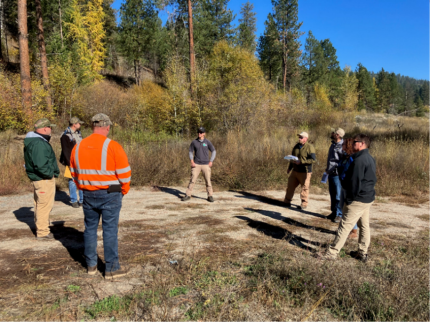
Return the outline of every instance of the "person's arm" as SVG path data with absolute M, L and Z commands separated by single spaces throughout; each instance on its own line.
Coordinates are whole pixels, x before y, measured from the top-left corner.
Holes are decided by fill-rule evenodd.
M 308 165 L 312 164 L 316 162 L 316 156 L 315 149 L 312 144 L 311 146 L 310 144 L 310 150 L 307 155 L 306 160 L 301 164 L 308 164 Z
M 335 172 L 341 160 L 342 151 L 342 147 L 338 148 L 337 149 L 336 146 L 333 149 L 333 151 L 330 155 L 330 152 L 328 158 L 327 173 L 330 173 L 328 174 Z
M 209 167 L 212 167 L 213 163 L 214 159 L 215 161 L 216 155 L 216 151 L 213 145 L 209 140 L 208 143 L 208 148 L 210 152 L 211 150 L 211 156 L 209 164 Z
M 115 173 L 117 178 L 121 185 L 122 194 L 125 195 L 129 192 L 130 188 L 131 176 L 131 169 L 129 164 L 127 155 L 122 147 L 119 143 L 115 142 L 112 146 L 115 158 L 115 168 L 116 166 Z M 109 144 L 112 145 L 113 141 Z
M 194 148 L 193 141 L 190 145 L 189 150 L 189 156 L 191 164 L 191 167 L 195 168 L 194 157 Z
M 32 151 L 32 159 L 35 173 L 43 179 L 51 179 L 54 177 L 54 173 L 55 169 L 49 161 L 51 152 L 45 144 L 49 144 L 40 140 L 34 147 Z

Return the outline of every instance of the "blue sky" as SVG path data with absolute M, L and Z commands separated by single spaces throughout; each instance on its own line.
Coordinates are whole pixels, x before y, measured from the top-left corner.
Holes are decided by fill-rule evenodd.
M 306 33 L 300 39 L 303 45 L 310 29 L 318 40 L 329 38 L 337 50 L 338 59 L 342 68 L 348 65 L 354 70 L 360 61 L 369 71 L 377 72 L 383 68 L 387 71 L 420 79 L 429 79 L 429 0 L 363 0 L 359 1 L 347 0 L 299 0 L 299 21 L 304 22 L 300 30 Z M 254 10 L 257 14 L 257 37 L 264 33 L 264 23 L 268 15 L 272 10 L 271 0 L 250 0 L 254 5 Z M 246 0 L 230 0 L 229 7 L 236 15 L 236 26 L 242 4 Z M 119 9 L 123 0 L 114 0 L 113 8 Z M 160 12 L 160 17 L 164 22 L 167 18 L 167 12 Z

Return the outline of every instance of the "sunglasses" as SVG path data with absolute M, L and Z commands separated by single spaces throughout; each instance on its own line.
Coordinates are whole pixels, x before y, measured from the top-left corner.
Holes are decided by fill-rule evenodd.
M 356 143 L 362 143 L 362 141 L 353 141 L 354 145 Z

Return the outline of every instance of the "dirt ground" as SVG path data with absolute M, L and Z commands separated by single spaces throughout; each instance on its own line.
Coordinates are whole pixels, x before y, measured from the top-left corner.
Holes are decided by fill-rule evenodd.
M 246 243 L 251 239 L 270 241 L 293 252 L 314 250 L 333 239 L 337 226 L 324 218 L 330 213 L 328 194 L 311 194 L 308 208 L 304 211 L 297 209 L 299 194 L 295 195 L 292 208 L 286 208 L 281 201 L 284 195 L 283 191 L 246 192 L 230 191 L 219 191 L 215 193 L 215 203 L 207 203 L 204 185 L 196 185 L 194 198 L 186 203 L 179 200 L 185 190 L 181 187 L 151 187 L 135 188 L 124 198 L 119 227 L 119 247 L 120 261 L 130 267 L 130 274 L 118 281 L 104 281 L 103 276 L 103 247 L 101 226 L 99 230 L 99 273 L 93 278 L 87 277 L 83 252 L 83 236 L 84 226 L 82 209 L 75 209 L 70 206 L 67 192 L 58 191 L 51 217 L 51 228 L 56 240 L 48 241 L 36 240 L 34 235 L 33 206 L 33 194 L 28 194 L 0 197 L 0 266 L 2 270 L 0 277 L 0 320 L 40 319 L 44 308 L 51 306 L 58 301 L 59 294 L 68 294 L 69 299 L 74 297 L 82 302 L 72 291 L 74 285 L 78 285 L 85 290 L 85 302 L 90 303 L 114 294 L 123 295 L 144 283 L 146 272 L 156 269 L 157 263 L 164 261 L 174 263 L 184 256 L 202 250 L 211 251 L 214 247 L 234 252 L 234 242 Z M 409 200 L 400 198 L 378 198 L 371 209 L 371 222 L 372 234 L 401 235 L 410 236 L 429 228 L 429 201 L 425 198 L 419 202 L 405 204 Z M 243 256 L 249 256 L 258 251 L 254 244 Z M 55 319 L 76 319 L 65 312 Z

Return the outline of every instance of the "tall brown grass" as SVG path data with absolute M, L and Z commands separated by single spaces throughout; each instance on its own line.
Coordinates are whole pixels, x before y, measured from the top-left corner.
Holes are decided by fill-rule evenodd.
M 310 128 L 303 127 L 299 128 L 281 127 L 235 131 L 231 131 L 225 134 L 208 133 L 208 139 L 212 141 L 217 151 L 217 157 L 214 163 L 212 174 L 212 183 L 220 188 L 256 190 L 275 189 L 284 189 L 288 179 L 287 171 L 288 163 L 282 157 L 291 153 L 292 148 L 297 141 L 297 133 L 305 129 L 309 132 L 310 140 L 316 149 L 317 161 L 313 169 L 311 192 L 313 187 L 328 188 L 319 182 L 326 166 L 327 155 L 330 144 L 330 126 L 321 126 Z M 399 129 L 396 122 L 384 116 L 370 115 L 360 121 L 351 123 L 346 119 L 341 125 L 346 131 L 346 138 L 361 132 L 369 134 L 373 141 L 370 150 L 377 163 L 377 195 L 382 196 L 404 195 L 408 196 L 429 195 L 429 134 L 428 121 L 415 118 L 400 118 L 404 125 Z M 188 153 L 188 147 L 193 137 L 186 139 L 153 134 L 145 132 L 139 133 L 124 129 L 115 128 L 109 135 L 122 143 L 128 155 L 132 170 L 132 186 L 151 185 L 179 185 L 186 186 L 190 172 Z M 29 185 L 23 166 L 22 141 L 12 140 L 16 135 L 12 132 L 5 132 L 2 136 L 0 163 L 7 171 L 0 179 L 0 193 L 5 194 L 22 191 Z M 61 151 L 59 136 L 62 130 L 58 128 L 51 142 L 58 158 Z M 65 182 L 60 175 L 57 186 L 66 188 Z M 83 135 L 87 135 L 91 132 L 86 128 Z

